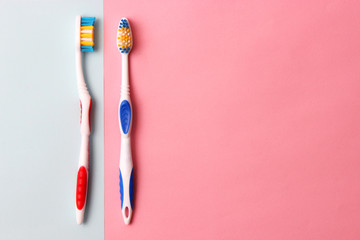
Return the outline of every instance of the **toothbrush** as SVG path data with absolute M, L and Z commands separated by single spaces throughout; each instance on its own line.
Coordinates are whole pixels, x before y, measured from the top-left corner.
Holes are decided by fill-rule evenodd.
M 122 18 L 119 25 L 117 35 L 117 46 L 122 56 L 122 71 L 121 94 L 119 105 L 119 123 L 121 135 L 120 164 L 119 163 L 120 175 L 120 186 L 121 208 L 123 217 L 125 224 L 129 224 L 132 216 L 133 208 L 133 195 L 134 193 L 133 189 L 134 185 L 133 176 L 133 165 L 131 151 L 131 146 L 130 135 L 133 115 L 130 97 L 129 80 L 128 57 L 130 51 L 131 51 L 133 43 L 132 34 L 129 22 L 126 18 Z
M 92 104 L 92 100 L 87 88 L 84 78 L 82 67 L 82 59 L 81 52 L 94 52 L 94 43 L 93 38 L 95 17 L 85 17 L 77 16 L 76 19 L 75 45 L 76 59 L 76 66 L 77 82 L 80 100 L 80 122 L 81 142 L 80 153 L 77 176 L 76 193 L 76 218 L 77 224 L 82 224 L 84 217 L 86 203 L 88 183 L 89 147 L 90 123 L 90 113 Z

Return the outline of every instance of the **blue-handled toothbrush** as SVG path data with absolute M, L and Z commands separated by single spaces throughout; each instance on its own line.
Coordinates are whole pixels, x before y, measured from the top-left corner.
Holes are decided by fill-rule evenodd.
M 122 71 L 121 94 L 119 105 L 119 122 L 121 134 L 120 165 L 119 163 L 120 175 L 120 184 L 121 206 L 123 216 L 125 224 L 129 224 L 132 216 L 133 208 L 133 189 L 134 185 L 133 178 L 133 165 L 131 151 L 131 146 L 130 135 L 133 115 L 130 97 L 129 80 L 128 57 L 133 45 L 132 34 L 129 22 L 126 18 L 122 18 L 119 24 L 117 35 L 117 47 L 121 53 L 122 57 Z

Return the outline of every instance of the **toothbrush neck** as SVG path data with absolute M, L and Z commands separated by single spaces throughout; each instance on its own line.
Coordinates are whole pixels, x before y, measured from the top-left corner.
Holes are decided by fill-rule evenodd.
M 129 75 L 128 58 L 128 54 L 122 54 L 122 74 L 121 91 L 121 95 L 124 96 L 129 96 Z
M 81 51 L 78 49 L 76 49 L 76 67 L 77 83 L 80 95 L 83 94 L 88 94 L 88 92 L 84 77 L 83 73 L 82 64 L 82 58 Z
M 81 52 L 80 50 L 76 50 L 76 69 L 77 79 L 78 84 L 81 84 L 84 79 L 83 75 L 82 64 L 82 59 Z

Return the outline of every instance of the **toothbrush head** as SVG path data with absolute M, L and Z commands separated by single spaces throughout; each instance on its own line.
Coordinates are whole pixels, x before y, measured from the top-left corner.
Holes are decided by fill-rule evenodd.
M 122 54 L 127 54 L 131 51 L 133 44 L 132 32 L 130 26 L 129 22 L 126 18 L 122 18 L 120 21 L 117 34 L 117 46 L 119 50 Z
M 81 51 L 86 52 L 93 52 L 94 50 L 94 27 L 95 17 L 80 17 L 80 41 Z

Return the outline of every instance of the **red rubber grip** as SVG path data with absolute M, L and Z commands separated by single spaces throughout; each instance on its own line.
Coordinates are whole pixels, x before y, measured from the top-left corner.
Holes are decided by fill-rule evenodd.
M 90 102 L 88 112 L 89 129 L 89 131 L 91 131 L 91 127 L 90 116 L 92 105 L 92 100 L 90 97 Z M 82 103 L 80 99 L 80 125 L 82 122 Z
M 76 203 L 77 209 L 81 210 L 84 207 L 86 198 L 87 186 L 87 171 L 85 167 L 83 166 L 82 165 L 78 171 L 77 179 L 76 196 Z
M 90 97 L 90 102 L 88 114 L 89 124 L 89 131 L 91 131 L 91 120 L 90 116 L 92 105 L 92 100 Z

